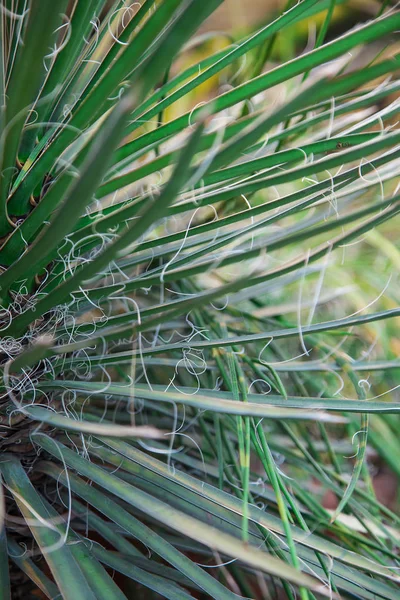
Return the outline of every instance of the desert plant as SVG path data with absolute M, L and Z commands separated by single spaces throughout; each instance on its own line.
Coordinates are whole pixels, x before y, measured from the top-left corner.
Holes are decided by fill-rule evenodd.
M 372 19 L 331 40 L 330 23 L 341 0 L 302 0 L 288 3 L 283 12 L 257 31 L 239 40 L 197 31 L 223 0 L 144 0 L 143 4 L 100 0 L 2 0 L 1 9 L 0 280 L 1 312 L 1 476 L 0 599 L 34 596 L 77 600 L 125 598 L 145 590 L 145 597 L 186 598 L 337 598 L 398 598 L 399 517 L 375 497 L 366 451 L 381 454 L 395 470 L 395 416 L 400 407 L 385 391 L 396 386 L 396 362 L 387 344 L 368 349 L 376 322 L 383 332 L 400 314 L 395 305 L 350 312 L 348 299 L 335 303 L 358 260 L 352 245 L 399 213 L 400 134 L 396 128 L 399 55 L 395 53 L 400 13 L 386 2 Z M 316 40 L 288 61 L 270 64 L 275 42 L 298 23 L 311 23 L 319 15 Z M 373 239 L 398 260 L 393 244 L 384 237 Z M 329 511 L 323 493 L 336 494 L 339 506 Z M 369 413 L 386 413 L 375 421 L 368 447 Z M 321 291 L 328 273 L 335 278 L 325 298 Z M 205 48 L 201 61 L 189 61 L 195 47 Z M 206 52 L 212 37 L 221 39 L 218 51 Z

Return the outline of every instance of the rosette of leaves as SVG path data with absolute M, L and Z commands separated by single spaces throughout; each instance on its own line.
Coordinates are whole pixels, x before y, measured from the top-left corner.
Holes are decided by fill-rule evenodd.
M 393 125 L 398 111 L 396 35 L 400 27 L 400 13 L 385 2 L 376 17 L 331 40 L 329 25 L 338 0 L 303 0 L 289 4 L 265 26 L 240 40 L 225 40 L 218 51 L 190 64 L 190 49 L 214 35 L 197 32 L 222 0 L 144 0 L 143 4 L 98 0 L 3 0 L 1 7 L 0 85 L 1 111 L 0 171 L 1 479 L 0 598 L 39 597 L 74 599 L 149 598 L 339 598 L 398 598 L 398 517 L 376 499 L 366 461 L 369 413 L 385 413 L 371 435 L 374 446 L 393 439 L 399 403 L 382 398 L 368 400 L 367 379 L 381 373 L 391 383 L 396 363 L 387 355 L 358 360 L 366 324 L 393 322 L 398 308 L 324 317 L 316 294 L 306 323 L 278 302 L 291 299 L 298 282 L 315 281 L 321 289 L 326 268 L 343 249 L 399 213 L 400 134 Z M 283 64 L 270 64 L 274 40 L 298 23 L 311 23 L 317 14 L 320 25 L 307 49 Z M 340 501 L 334 513 L 321 502 L 321 490 L 330 490 Z M 352 434 L 359 440 L 356 460 L 343 459 Z M 354 389 L 347 395 L 334 394 L 337 377 Z M 213 78 L 213 93 L 205 97 L 200 86 Z M 308 354 L 312 345 L 313 357 L 290 361 L 295 354 Z M 191 109 L 179 112 L 181 100 Z

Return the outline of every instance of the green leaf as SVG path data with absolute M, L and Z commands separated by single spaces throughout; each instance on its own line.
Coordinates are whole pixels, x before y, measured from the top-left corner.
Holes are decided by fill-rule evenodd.
M 91 589 L 98 600 L 106 600 L 110 599 L 121 600 L 127 600 L 125 596 L 121 591 L 112 578 L 90 552 L 84 540 L 71 529 L 67 529 L 67 523 L 64 523 L 65 527 L 59 527 L 67 538 L 71 549 L 71 553 L 79 565 Z M 47 501 L 42 500 L 51 518 L 56 520 L 60 520 L 60 516 Z
M 255 568 L 271 574 L 277 575 L 298 585 L 304 585 L 325 595 L 325 591 L 321 585 L 316 584 L 314 579 L 296 570 L 271 556 L 265 561 L 265 554 L 258 550 L 250 547 L 229 535 L 224 534 L 189 517 L 134 487 L 119 480 L 102 469 L 80 458 L 72 451 L 63 445 L 57 444 L 61 450 L 63 457 L 67 464 L 76 469 L 84 476 L 88 476 L 100 485 L 138 509 L 155 518 L 164 524 L 200 542 L 241 560 Z M 44 439 L 40 439 L 39 445 L 54 455 L 54 444 L 48 442 Z
M 127 559 L 105 550 L 98 546 L 94 546 L 93 552 L 96 557 L 109 567 L 117 571 L 161 595 L 171 600 L 188 600 L 194 597 L 177 585 L 153 573 L 151 574 L 141 569 L 134 565 Z
M 93 201 L 92 197 L 102 176 L 102 172 L 109 162 L 113 150 L 116 146 L 122 135 L 127 118 L 135 99 L 128 96 L 121 101 L 111 114 L 105 123 L 97 140 L 93 145 L 80 175 L 70 188 L 56 215 L 35 242 L 7 271 L 0 276 L 0 287 L 3 297 L 13 283 L 25 276 L 26 272 L 37 273 L 46 262 L 48 253 L 52 251 L 72 228 L 78 218 L 79 212 Z M 103 150 L 107 141 L 107 151 Z
M 57 55 L 52 66 L 41 92 L 42 97 L 48 96 L 50 100 L 49 105 L 54 104 L 54 93 L 57 89 L 64 78 L 74 66 L 85 44 L 85 37 L 88 33 L 91 27 L 91 21 L 98 13 L 103 3 L 101 0 L 88 0 L 85 2 L 76 2 L 73 12 L 70 24 L 70 36 L 68 41 Z M 47 103 L 42 103 L 38 108 L 39 112 L 38 117 L 38 122 L 43 122 L 51 115 Z
M 67 431 L 74 431 L 89 434 L 93 434 L 106 435 L 120 437 L 144 438 L 153 439 L 162 437 L 163 433 L 154 427 L 150 426 L 124 426 L 107 423 L 90 422 L 80 419 L 75 420 L 63 415 L 58 414 L 47 408 L 36 406 L 30 406 L 26 407 L 22 407 L 21 411 L 35 421 L 48 424 L 59 429 L 64 429 Z
M 104 396 L 110 395 L 129 398 L 134 395 L 140 398 L 154 400 L 158 402 L 176 403 L 195 407 L 200 409 L 236 415 L 266 417 L 273 419 L 311 419 L 335 422 L 335 417 L 331 417 L 322 411 L 368 413 L 390 413 L 394 414 L 400 412 L 400 403 L 383 401 L 326 398 L 284 397 L 271 395 L 265 396 L 252 394 L 248 394 L 248 402 L 244 404 L 235 401 L 230 393 L 224 392 L 219 392 L 217 397 L 211 390 L 203 390 L 194 396 L 167 391 L 162 387 L 153 384 L 152 389 L 139 385 L 132 387 L 110 383 L 106 388 L 100 383 L 94 382 L 54 380 L 40 384 L 43 389 L 77 390 L 83 393 Z M 238 344 L 238 340 L 229 337 L 223 345 L 219 339 L 209 345 L 216 348 L 226 345 Z M 79 422 L 75 422 L 68 428 L 73 429 L 79 429 Z M 121 363 L 121 357 L 116 354 L 115 363 Z M 239 343 L 243 343 L 245 339 L 241 338 Z
M 6 528 L 3 516 L 0 525 L 0 600 L 11 600 L 11 594 L 9 570 L 7 546 Z M 0 479 L 0 510 L 2 516 L 5 515 L 5 502 L 2 482 Z
M 69 474 L 69 484 L 73 491 L 99 511 L 143 543 L 197 584 L 210 595 L 217 594 L 224 600 L 232 600 L 238 597 L 228 590 L 206 572 L 199 567 L 154 531 L 138 520 L 113 500 L 100 491 L 86 485 L 83 480 L 73 474 Z M 42 470 L 61 481 L 66 482 L 63 473 L 55 464 L 41 464 Z M 53 449 L 61 446 L 52 444 Z
M 272 70 L 221 95 L 217 99 L 212 101 L 213 111 L 216 113 L 254 96 L 294 77 L 348 52 L 357 45 L 370 42 L 397 29 L 400 23 L 400 15 L 396 13 L 377 21 L 369 23 L 325 45 Z M 189 115 L 194 118 L 200 109 L 196 109 L 138 138 L 121 149 L 117 154 L 117 161 L 121 160 L 139 149 L 169 136 L 186 127 Z
M 34 186 L 40 179 L 52 166 L 54 158 L 59 156 L 77 136 L 77 132 L 93 123 L 101 108 L 105 111 L 111 106 L 102 106 L 112 94 L 117 86 L 127 79 L 132 87 L 136 86 L 135 95 L 137 102 L 142 100 L 169 64 L 174 55 L 199 25 L 222 0 L 207 0 L 201 3 L 196 0 L 169 0 L 161 3 L 160 7 L 154 12 L 136 38 L 136 43 L 129 44 L 121 55 L 117 57 L 113 67 L 108 69 L 94 89 L 95 93 L 90 94 L 74 112 L 73 118 L 69 122 L 68 127 L 63 129 L 51 146 L 34 165 L 17 189 L 17 193 L 10 200 L 10 207 L 17 210 L 20 197 L 27 193 L 27 188 L 32 189 L 32 181 Z M 145 61 L 139 62 L 139 67 L 131 73 L 132 61 L 137 61 L 140 55 L 155 37 L 157 41 L 152 47 L 152 53 Z M 184 8 L 170 27 L 165 26 L 180 4 L 185 4 Z
M 50 516 L 19 462 L 16 458 L 10 455 L 4 455 L 0 464 L 0 468 L 6 484 L 13 496 L 22 514 L 27 521 L 35 539 L 45 557 L 54 578 L 65 600 L 81 598 L 95 600 L 95 596 L 88 584 L 78 564 L 73 557 L 62 536 L 51 522 Z
M 7 208 L 6 204 L 10 185 L 14 172 L 19 141 L 24 122 L 31 104 L 34 100 L 40 86 L 44 71 L 43 60 L 49 49 L 50 43 L 56 27 L 67 4 L 67 0 L 61 0 L 57 3 L 50 0 L 36 0 L 31 2 L 24 13 L 23 32 L 23 44 L 19 44 L 7 89 L 7 99 L 3 121 L 4 131 L 0 141 L 0 169 L 2 176 L 0 186 L 0 210 L 3 216 L 7 214 Z M 0 228 L 3 229 L 5 224 L 2 218 Z
M 59 590 L 55 585 L 37 566 L 31 559 L 26 556 L 26 551 L 11 538 L 7 538 L 8 551 L 10 560 L 26 574 L 33 583 L 51 600 L 60 596 Z
M 240 500 L 225 492 L 182 471 L 178 470 L 172 473 L 168 466 L 123 442 L 109 439 L 101 440 L 118 453 L 117 455 L 111 455 L 107 453 L 100 453 L 104 458 L 107 454 L 107 460 L 113 464 L 117 462 L 129 471 L 135 472 L 134 463 L 138 463 L 159 474 L 166 479 L 172 480 L 184 490 L 190 490 L 203 497 L 208 499 L 218 507 L 223 507 L 237 515 L 242 513 L 242 505 Z M 390 578 L 394 576 L 392 571 L 358 555 L 348 551 L 324 537 L 320 537 L 312 533 L 305 532 L 292 525 L 292 535 L 298 543 L 320 551 L 347 564 L 359 567 L 364 570 L 384 574 Z M 253 522 L 261 525 L 267 530 L 282 534 L 283 530 L 281 521 L 267 511 L 263 511 L 254 506 L 249 506 L 249 517 Z M 121 455 L 128 459 L 121 463 Z
M 175 198 L 190 175 L 189 169 L 190 163 L 195 152 L 203 130 L 203 126 L 201 123 L 195 130 L 177 164 L 174 175 L 170 180 L 158 198 L 154 199 L 150 206 L 145 209 L 136 223 L 130 227 L 126 228 L 123 234 L 113 242 L 94 260 L 88 263 L 63 284 L 46 297 L 42 298 L 33 311 L 27 311 L 20 318 L 26 323 L 31 318 L 36 318 L 41 314 L 64 299 L 72 292 L 79 287 L 82 282 L 86 281 L 105 268 L 116 255 L 128 246 L 133 244 L 154 222 L 165 214 L 169 205 Z M 71 209 L 71 202 L 75 203 L 81 197 L 76 193 L 71 193 L 69 203 L 66 202 L 56 217 L 58 229 L 69 227 L 69 219 L 65 217 L 64 213 L 69 213 Z M 98 177 L 97 172 L 90 161 L 87 171 L 87 176 L 90 185 L 94 177 Z M 45 233 L 39 240 L 35 249 L 38 255 L 42 253 L 41 246 L 48 246 Z M 4 281 L 9 273 L 15 274 L 16 268 L 12 266 L 2 277 L 0 274 L 0 286 L 5 286 Z M 48 229 L 48 237 L 53 238 L 58 233 L 54 223 Z M 92 162 L 97 163 L 102 154 L 97 152 Z M 33 250 L 25 255 L 27 261 L 34 251 Z M 110 124 L 115 136 L 115 127 L 112 120 Z M 124 109 L 123 118 L 127 117 Z M 76 218 L 72 212 L 72 220 Z M 109 133 L 107 127 L 105 134 Z
M 188 72 L 181 74 L 151 96 L 149 100 L 145 105 L 160 98 L 155 107 L 140 115 L 140 111 L 134 111 L 133 116 L 138 116 L 142 120 L 149 120 L 155 116 L 160 110 L 164 110 L 183 96 L 223 70 L 248 52 L 262 43 L 290 24 L 292 24 L 303 18 L 308 8 L 314 8 L 319 2 L 319 0 L 303 0 L 303 2 L 297 4 L 292 8 L 251 36 L 238 45 L 235 45 L 220 53 L 222 56 L 218 59 L 219 54 L 215 58 L 212 65 L 204 70 L 202 68 L 202 63 L 197 65 Z M 166 95 L 169 89 L 172 89 L 178 85 L 181 80 L 188 79 L 192 71 L 196 76 L 191 79 L 170 94 Z M 135 124 L 129 129 L 131 131 L 138 126 Z M 211 59 L 205 61 L 201 61 L 207 64 Z M 167 96 L 162 100 L 162 95 Z M 195 73 L 199 70 L 199 74 Z

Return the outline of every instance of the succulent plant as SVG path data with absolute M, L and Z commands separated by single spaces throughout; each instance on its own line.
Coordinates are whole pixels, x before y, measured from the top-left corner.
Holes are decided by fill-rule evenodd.
M 324 278 L 334 264 L 340 278 L 351 272 L 352 244 L 399 214 L 400 133 L 395 125 L 400 85 L 393 76 L 400 64 L 396 48 L 400 13 L 386 1 L 376 16 L 339 36 L 330 34 L 330 21 L 340 0 L 302 0 L 290 3 L 264 26 L 240 39 L 199 29 L 223 0 L 146 0 L 138 2 L 94 0 L 3 0 L 1 4 L 0 89 L 1 109 L 0 174 L 1 478 L 0 599 L 31 597 L 76 599 L 169 598 L 287 598 L 398 598 L 398 516 L 376 498 L 367 461 L 369 448 L 383 447 L 395 433 L 400 403 L 369 388 L 383 375 L 387 389 L 396 386 L 396 363 L 390 353 L 370 354 L 364 328 L 396 321 L 398 307 L 340 312 L 330 290 L 330 309 L 321 310 Z M 306 49 L 281 62 L 271 61 L 273 45 L 297 24 L 310 24 L 318 14 L 319 27 Z M 368 443 L 369 413 L 385 413 L 373 429 Z M 340 499 L 330 512 L 322 498 L 325 490 Z M 344 459 L 355 435 L 356 460 Z M 211 39 L 220 42 L 209 51 Z

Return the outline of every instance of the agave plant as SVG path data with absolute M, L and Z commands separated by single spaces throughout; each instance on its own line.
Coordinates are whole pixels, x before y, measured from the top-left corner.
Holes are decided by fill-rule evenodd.
M 399 213 L 400 132 L 396 128 L 398 82 L 393 76 L 400 64 L 396 48 L 400 14 L 385 1 L 373 18 L 340 35 L 331 33 L 332 18 L 349 2 L 326 0 L 293 1 L 263 27 L 239 40 L 199 28 L 223 0 L 146 0 L 141 4 L 115 0 L 4 0 L 1 4 L 0 285 L 1 307 L 1 503 L 0 598 L 40 597 L 72 599 L 169 598 L 289 598 L 398 598 L 399 517 L 375 497 L 368 459 L 377 450 L 396 469 L 396 414 L 400 405 L 386 390 L 395 388 L 399 365 L 384 344 L 371 345 L 371 336 L 393 334 L 399 310 L 390 298 L 385 306 L 354 310 L 346 285 L 357 267 L 359 242 L 372 235 L 376 246 L 396 251 L 382 228 Z M 298 25 L 318 24 L 316 39 L 285 61 L 278 50 Z M 337 496 L 336 508 L 328 510 L 325 493 Z M 373 419 L 369 438 L 368 413 L 386 413 Z

